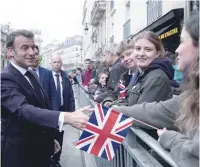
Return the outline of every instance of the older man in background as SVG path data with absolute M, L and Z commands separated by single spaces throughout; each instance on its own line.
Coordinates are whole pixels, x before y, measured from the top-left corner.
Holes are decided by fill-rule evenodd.
M 57 55 L 54 55 L 51 60 L 52 71 L 53 83 L 54 90 L 56 91 L 56 95 L 55 97 L 53 93 L 52 100 L 52 106 L 54 110 L 71 112 L 74 111 L 75 111 L 75 102 L 74 95 L 72 87 L 72 85 L 69 78 L 65 72 L 61 70 L 63 63 L 61 57 Z M 61 155 L 63 139 L 64 131 L 61 132 L 57 131 L 55 139 L 60 143 L 61 149 L 53 158 L 54 160 L 57 164 L 58 167 L 59 165 L 60 155 Z

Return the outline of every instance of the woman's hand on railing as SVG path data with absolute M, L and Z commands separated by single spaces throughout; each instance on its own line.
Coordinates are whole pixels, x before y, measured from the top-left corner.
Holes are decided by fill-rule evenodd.
M 158 129 L 157 132 L 158 136 L 160 137 L 163 133 L 167 131 L 167 129 L 165 128 L 161 129 Z
M 112 106 L 112 102 L 108 101 L 104 103 L 103 104 L 103 105 L 109 108 Z

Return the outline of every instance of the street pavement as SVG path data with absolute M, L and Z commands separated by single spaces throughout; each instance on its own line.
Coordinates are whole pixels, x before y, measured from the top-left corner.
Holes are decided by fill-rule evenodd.
M 78 130 L 74 128 L 69 125 L 66 125 L 64 134 L 63 147 L 61 157 L 61 159 L 60 163 L 62 167 L 84 167 L 84 165 L 83 156 L 80 154 L 84 154 L 82 152 L 75 148 L 76 142 L 77 142 L 79 138 L 79 134 Z
M 90 154 L 86 153 L 75 148 L 76 143 L 78 140 L 80 135 L 80 131 L 74 128 L 69 125 L 65 125 L 64 135 L 62 151 L 60 163 L 62 167 L 96 167 L 96 162 L 95 164 L 94 157 Z M 76 90 L 73 85 L 75 99 L 76 105 L 77 110 L 79 107 L 76 95 Z
M 62 167 L 85 167 L 83 157 L 83 152 L 75 148 L 76 142 L 78 141 L 80 134 L 79 130 L 76 129 L 69 125 L 65 125 L 64 136 L 63 140 L 63 144 L 61 158 L 60 163 Z M 75 96 L 76 108 L 79 108 L 76 96 L 76 93 L 74 93 Z

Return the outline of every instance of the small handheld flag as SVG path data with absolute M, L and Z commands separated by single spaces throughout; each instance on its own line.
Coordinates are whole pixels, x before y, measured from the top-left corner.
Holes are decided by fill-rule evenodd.
M 120 82 L 118 86 L 120 90 L 120 98 L 125 98 L 126 96 L 125 85 L 124 85 L 122 80 L 120 80 Z
M 130 118 L 121 113 L 119 113 L 100 104 L 96 104 L 95 109 L 86 125 L 86 126 L 79 139 L 79 140 L 76 145 L 76 148 L 82 150 L 99 157 L 104 158 L 108 160 L 112 160 L 114 156 L 114 152 L 118 149 L 120 145 L 124 140 L 127 134 L 130 127 L 133 123 L 133 118 Z

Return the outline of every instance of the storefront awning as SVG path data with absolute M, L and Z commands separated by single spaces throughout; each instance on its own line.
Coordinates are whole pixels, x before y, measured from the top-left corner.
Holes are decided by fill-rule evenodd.
M 156 33 L 158 35 L 162 34 L 165 30 L 169 29 L 169 27 L 175 24 L 175 23 L 180 24 L 181 21 L 183 20 L 184 12 L 183 8 L 178 8 L 180 9 L 174 9 L 169 12 L 148 26 L 138 32 L 138 33 L 130 35 L 129 38 L 133 38 L 138 34 L 144 31 L 152 31 Z
M 158 35 L 161 35 L 163 33 L 170 27 L 175 23 L 173 23 L 171 24 L 170 25 L 165 27 L 159 31 L 155 33 Z

